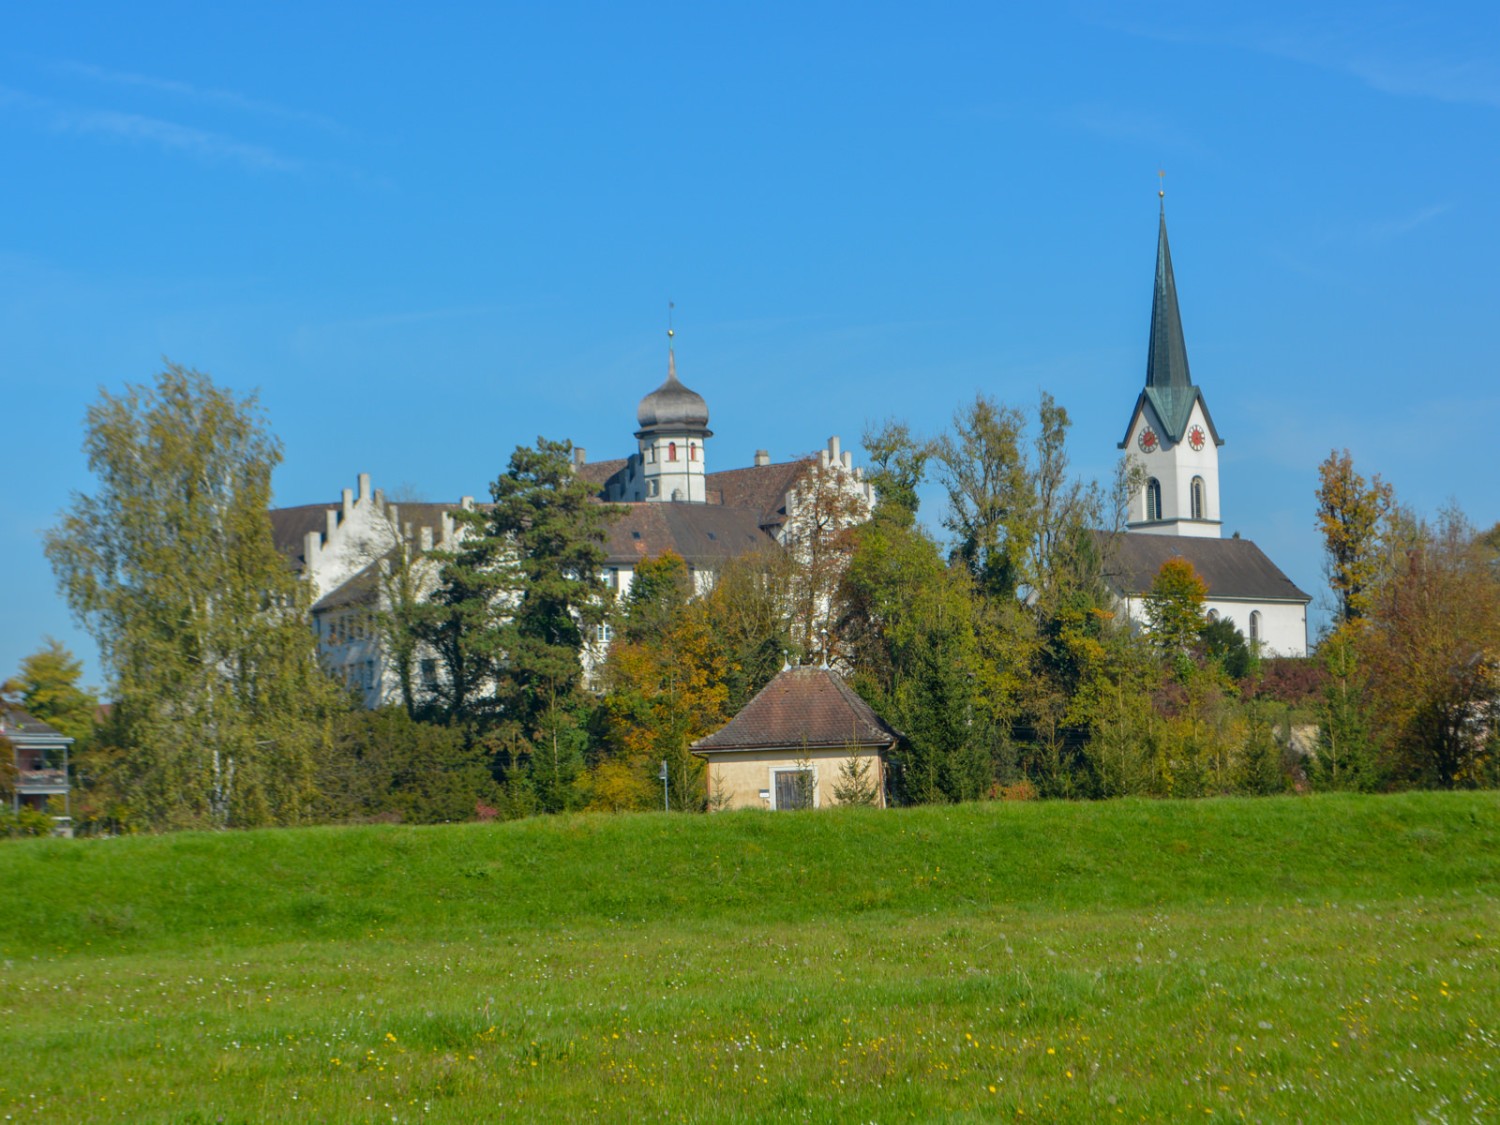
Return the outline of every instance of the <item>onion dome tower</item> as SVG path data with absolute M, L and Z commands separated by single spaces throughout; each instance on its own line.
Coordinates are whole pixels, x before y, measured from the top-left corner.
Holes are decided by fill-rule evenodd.
M 666 381 L 640 401 L 637 414 L 639 428 L 637 432 L 647 501 L 706 502 L 705 441 L 713 434 L 708 428 L 709 412 L 705 400 L 678 380 L 675 367 L 674 331 L 669 329 L 668 375 Z
M 1223 442 L 1216 430 L 1201 389 L 1191 381 L 1167 234 L 1163 201 L 1160 212 L 1157 256 L 1145 385 L 1137 400 L 1125 437 L 1119 445 L 1144 476 L 1143 485 L 1132 500 L 1127 527 L 1130 531 L 1218 538 L 1221 532 L 1217 449 Z

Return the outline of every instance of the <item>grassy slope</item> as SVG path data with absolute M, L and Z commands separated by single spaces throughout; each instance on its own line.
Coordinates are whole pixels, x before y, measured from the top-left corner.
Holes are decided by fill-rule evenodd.
M 67 1120 L 261 1120 L 459 1120 L 508 1116 L 887 1120 L 1011 1116 L 1180 1120 L 1186 1114 L 1298 1119 L 1468 1118 L 1498 1113 L 1500 802 L 1494 795 L 1014 805 L 783 815 L 588 817 L 423 829 L 382 827 L 15 844 L 2 847 L 0 1057 L 27 1062 L 0 1077 L 0 1112 Z

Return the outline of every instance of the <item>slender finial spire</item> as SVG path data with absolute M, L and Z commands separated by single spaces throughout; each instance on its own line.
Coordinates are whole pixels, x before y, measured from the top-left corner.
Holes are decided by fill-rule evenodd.
M 668 318 L 669 324 L 667 332 L 669 343 L 669 366 L 668 377 L 669 381 L 676 380 L 674 340 L 675 332 L 673 325 L 673 312 L 675 308 L 675 303 L 669 300 L 668 311 Z
M 1164 187 L 1165 170 L 1158 170 L 1159 183 L 1158 194 L 1161 210 L 1164 214 L 1164 198 L 1165 194 Z

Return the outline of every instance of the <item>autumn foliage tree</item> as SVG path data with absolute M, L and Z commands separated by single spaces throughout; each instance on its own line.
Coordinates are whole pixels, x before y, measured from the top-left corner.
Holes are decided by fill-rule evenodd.
M 1359 633 L 1359 651 L 1369 675 L 1375 721 L 1398 779 L 1440 789 L 1476 785 L 1486 782 L 1490 737 L 1500 712 L 1500 581 L 1482 544 L 1460 512 L 1449 510 L 1405 552 L 1371 602 L 1370 625 Z
M 1145 599 L 1145 609 L 1151 638 L 1156 647 L 1166 656 L 1187 653 L 1198 639 L 1204 620 L 1203 604 L 1207 594 L 1207 586 L 1188 560 L 1177 556 L 1163 563 Z
M 1393 489 L 1376 474 L 1368 481 L 1354 469 L 1349 450 L 1331 452 L 1319 467 L 1319 483 L 1316 494 L 1318 527 L 1323 537 L 1329 582 L 1337 603 L 1338 622 L 1343 623 L 1357 622 L 1368 616 L 1381 570 L 1385 522 L 1393 508 Z
M 660 762 L 666 762 L 669 773 L 668 792 L 676 808 L 694 809 L 702 806 L 702 766 L 688 751 L 691 743 L 727 722 L 727 660 L 713 633 L 705 600 L 693 599 L 690 574 L 682 556 L 669 552 L 638 565 L 628 595 L 616 616 L 616 636 L 607 656 L 602 676 L 605 690 L 596 718 L 605 751 L 592 772 L 593 804 L 602 808 L 640 807 L 655 802 L 654 780 Z

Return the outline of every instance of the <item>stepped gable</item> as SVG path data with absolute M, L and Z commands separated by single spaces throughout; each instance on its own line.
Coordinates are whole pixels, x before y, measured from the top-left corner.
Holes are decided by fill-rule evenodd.
M 270 510 L 269 514 L 272 526 L 273 542 L 277 550 L 290 561 L 294 568 L 299 570 L 307 564 L 304 555 L 306 536 L 309 532 L 323 533 L 326 528 L 326 512 L 331 509 L 339 509 L 339 504 L 312 504 Z
M 693 743 L 690 749 L 699 754 L 779 748 L 785 749 L 857 746 L 888 749 L 900 741 L 900 734 L 887 724 L 831 669 L 810 666 L 786 669 L 773 678 L 724 728 Z
M 1208 586 L 1208 596 L 1216 598 L 1307 603 L 1311 600 L 1250 540 L 1237 538 L 1223 539 L 1168 535 L 1116 534 L 1097 532 L 1095 538 L 1105 562 L 1105 577 L 1121 596 L 1138 596 L 1148 593 L 1163 563 L 1178 556 L 1189 561 Z
M 761 528 L 759 511 L 749 508 L 732 508 L 711 504 L 635 502 L 615 505 L 621 512 L 607 524 L 607 565 L 633 567 L 644 559 L 658 557 L 667 551 L 676 552 L 694 569 L 718 569 L 722 563 L 766 545 L 769 541 Z
M 310 531 L 326 535 L 328 512 L 342 512 L 341 501 L 270 509 L 269 514 L 271 522 L 274 546 L 298 572 L 306 566 L 305 549 L 306 536 Z M 402 526 L 410 525 L 414 529 L 429 527 L 437 531 L 442 528 L 444 514 L 460 510 L 458 503 L 397 503 Z

